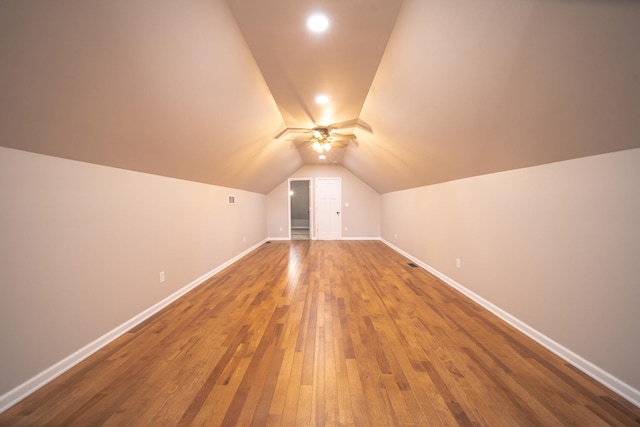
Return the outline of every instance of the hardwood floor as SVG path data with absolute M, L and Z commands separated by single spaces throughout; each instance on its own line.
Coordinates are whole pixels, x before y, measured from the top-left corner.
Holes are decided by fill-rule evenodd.
M 326 425 L 381 426 L 385 425 L 596 426 L 640 425 L 640 410 L 578 371 L 422 269 L 409 267 L 407 260 L 380 242 L 328 241 L 281 241 L 264 245 L 1 415 L 0 425 L 74 426 L 249 425 L 261 426 Z

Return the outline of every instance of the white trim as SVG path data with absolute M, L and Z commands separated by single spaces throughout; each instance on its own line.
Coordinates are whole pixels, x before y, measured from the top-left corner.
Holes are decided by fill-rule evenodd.
M 179 290 L 107 333 L 95 340 L 11 390 L 0 397 L 0 414 L 23 399 L 59 376 L 119 337 L 173 302 L 191 290 L 195 288 L 225 268 L 234 263 L 266 242 L 267 238 L 205 274 Z
M 32 393 L 56 378 L 134 327 L 164 308 L 188 292 L 270 240 L 290 240 L 286 238 L 267 238 L 228 261 L 222 264 L 146 310 L 33 377 L 0 397 L 0 414 Z M 406 257 L 484 307 L 517 329 L 583 372 L 636 405 L 640 407 L 640 391 L 634 388 L 563 346 L 456 282 L 452 279 L 395 246 L 383 238 L 343 238 L 343 240 L 380 240 L 392 249 Z
M 344 240 L 365 241 L 378 241 L 382 240 L 381 237 L 341 237 L 340 240 Z M 290 238 L 286 237 L 271 237 L 265 240 L 268 241 L 287 241 L 291 240 Z M 311 238 L 308 240 L 315 240 L 317 239 Z
M 578 369 L 640 408 L 640 391 L 621 380 L 548 337 L 497 306 L 428 265 L 400 249 L 384 239 L 381 239 L 383 243 L 420 266 L 482 306 L 555 354 Z
M 381 239 L 381 237 L 341 237 L 340 241 L 341 240 L 345 240 L 364 241 L 380 241 Z

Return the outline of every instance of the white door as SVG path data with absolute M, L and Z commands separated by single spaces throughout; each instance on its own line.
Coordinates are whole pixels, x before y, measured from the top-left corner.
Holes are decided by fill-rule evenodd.
M 338 240 L 341 236 L 341 178 L 316 178 L 316 238 L 322 240 Z

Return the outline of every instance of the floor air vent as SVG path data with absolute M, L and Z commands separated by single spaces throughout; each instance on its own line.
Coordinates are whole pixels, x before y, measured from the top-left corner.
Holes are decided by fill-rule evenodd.
M 409 265 L 409 266 L 413 268 L 417 268 L 419 266 L 415 264 L 416 263 L 411 262 L 407 264 Z

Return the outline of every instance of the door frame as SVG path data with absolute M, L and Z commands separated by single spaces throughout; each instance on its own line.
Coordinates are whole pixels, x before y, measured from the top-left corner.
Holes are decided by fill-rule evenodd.
M 287 187 L 287 202 L 288 208 L 287 213 L 288 235 L 288 239 L 291 240 L 291 198 L 290 194 L 292 181 L 304 181 L 308 182 L 309 194 L 309 236 L 311 240 L 315 240 L 315 228 L 314 201 L 315 203 L 314 194 L 314 187 L 312 178 L 303 178 L 288 178 Z

